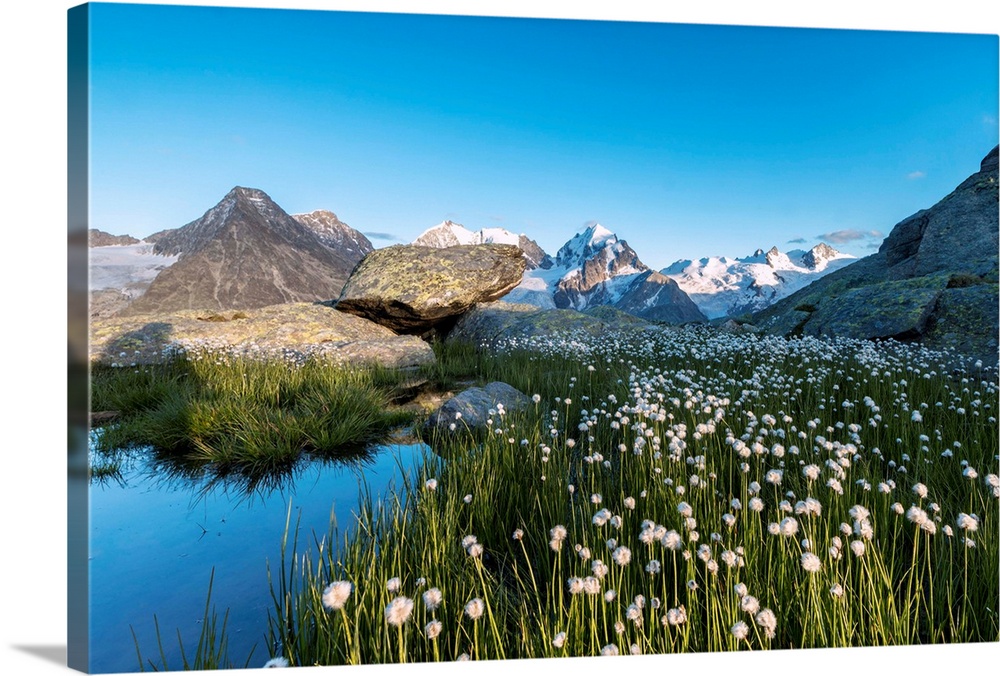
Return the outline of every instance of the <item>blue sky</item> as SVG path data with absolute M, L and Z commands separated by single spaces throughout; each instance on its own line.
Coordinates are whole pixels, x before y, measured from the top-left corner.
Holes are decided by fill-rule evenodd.
M 599 221 L 631 244 L 647 264 L 659 268 L 681 258 L 749 255 L 756 247 L 805 248 L 824 240 L 859 257 L 872 252 L 897 221 L 941 199 L 973 171 L 997 141 L 998 73 L 996 35 L 746 27 L 193 7 L 92 4 L 91 227 L 140 236 L 197 219 L 236 184 L 263 189 L 289 213 L 329 208 L 380 246 L 407 240 L 448 217 L 473 229 L 498 226 L 530 235 L 551 253 L 589 222 Z

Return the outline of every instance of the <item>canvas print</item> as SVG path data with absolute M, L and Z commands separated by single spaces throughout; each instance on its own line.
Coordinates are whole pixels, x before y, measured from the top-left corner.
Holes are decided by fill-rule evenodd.
M 69 12 L 71 227 L 71 265 L 87 267 L 87 287 L 71 296 L 71 320 L 86 326 L 87 344 L 70 344 L 71 377 L 85 384 L 87 414 L 69 462 L 85 488 L 70 496 L 70 666 L 93 674 L 146 671 L 563 658 L 995 642 L 1000 638 L 998 547 L 998 35 L 92 3 Z

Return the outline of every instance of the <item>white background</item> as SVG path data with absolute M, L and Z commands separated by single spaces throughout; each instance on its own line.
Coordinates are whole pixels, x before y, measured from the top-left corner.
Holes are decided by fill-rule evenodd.
M 13 436 L 2 446 L 3 590 L 0 596 L 1 654 L 4 674 L 47 674 L 64 672 L 66 633 L 65 279 L 66 187 L 66 10 L 77 3 L 54 0 L 8 0 L 0 11 L 0 45 L 3 76 L 0 82 L 0 119 L 4 142 L 0 149 L 0 196 L 2 200 L 3 302 L 1 309 L 4 360 L 0 369 L 4 403 L 0 413 Z M 460 2 L 311 0 L 238 2 L 196 0 L 181 4 L 202 4 L 604 19 L 987 33 L 998 34 L 999 16 L 990 2 L 959 0 L 919 3 L 847 0 L 809 3 L 758 0 L 751 2 L 704 0 L 679 7 L 655 8 L 637 0 L 574 3 L 572 10 L 552 0 Z M 921 671 L 924 675 L 946 670 L 986 668 L 988 674 L 1000 663 L 1000 643 L 936 647 L 795 651 L 758 654 L 621 658 L 610 664 L 598 658 L 552 662 L 540 661 L 506 664 L 352 668 L 350 674 L 500 673 L 507 668 L 607 673 L 609 667 L 643 673 L 698 669 L 725 669 L 755 672 L 802 669 L 818 674 Z M 304 668 L 295 673 L 349 673 L 343 669 Z

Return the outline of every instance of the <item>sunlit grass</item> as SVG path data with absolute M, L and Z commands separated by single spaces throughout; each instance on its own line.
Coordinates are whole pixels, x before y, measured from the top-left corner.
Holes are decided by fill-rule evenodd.
M 120 413 L 114 424 L 105 427 L 95 441 L 97 452 L 115 453 L 127 448 L 151 447 L 161 454 L 211 465 L 221 472 L 228 469 L 258 475 L 285 467 L 305 453 L 326 458 L 355 452 L 384 439 L 394 428 L 412 421 L 412 414 L 387 406 L 392 387 L 405 379 L 404 374 L 378 368 L 348 369 L 314 360 L 293 366 L 279 360 L 232 358 L 222 363 L 206 359 L 127 368 L 95 367 L 92 376 L 92 410 L 114 410 Z
M 518 414 L 495 414 L 484 437 L 436 434 L 422 469 L 388 502 L 363 501 L 352 537 L 333 548 L 323 539 L 304 547 L 291 527 L 283 561 L 272 579 L 276 607 L 270 633 L 280 655 L 297 665 L 907 644 L 998 640 L 998 535 L 997 388 L 995 372 L 970 363 L 963 373 L 950 372 L 956 357 L 905 346 L 847 341 L 785 340 L 694 331 L 668 331 L 489 345 L 473 354 L 468 347 L 438 350 L 441 374 L 464 378 L 462 363 L 473 363 L 477 381 L 502 380 L 537 398 L 532 409 Z M 351 594 L 336 609 L 324 602 L 324 591 L 337 581 L 350 584 Z

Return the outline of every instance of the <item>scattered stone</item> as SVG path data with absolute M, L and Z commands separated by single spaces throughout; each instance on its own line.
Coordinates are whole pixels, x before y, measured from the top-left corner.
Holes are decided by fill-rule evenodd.
M 500 405 L 508 414 L 529 408 L 531 402 L 530 398 L 506 383 L 495 381 L 481 387 L 474 387 L 467 389 L 448 400 L 429 416 L 425 424 L 425 430 L 443 432 L 468 430 L 473 431 L 485 429 L 488 419 L 498 420 L 498 414 L 491 414 L 490 410 L 497 411 Z M 454 423 L 455 429 L 450 428 Z

